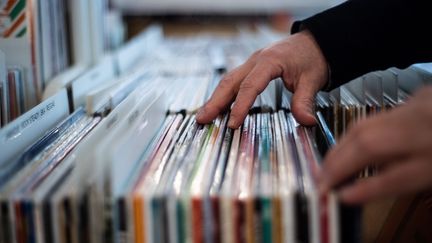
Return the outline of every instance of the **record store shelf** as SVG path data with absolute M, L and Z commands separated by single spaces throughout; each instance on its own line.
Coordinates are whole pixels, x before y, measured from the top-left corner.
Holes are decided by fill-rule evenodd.
M 366 75 L 330 93 L 320 93 L 317 97 L 317 127 L 305 127 L 298 124 L 290 112 L 290 93 L 284 87 L 281 79 L 273 80 L 263 93 L 258 96 L 242 126 L 235 130 L 226 127 L 229 113 L 221 115 L 210 124 L 202 125 L 195 122 L 195 113 L 211 95 L 222 75 L 245 61 L 252 51 L 282 37 L 266 29 L 255 32 L 242 31 L 236 36 L 163 37 L 160 27 L 152 26 L 129 42 L 125 46 L 76 77 L 58 81 L 68 85 L 50 90 L 54 94 L 0 130 L 0 242 L 211 242 L 361 242 L 361 208 L 340 205 L 334 192 L 319 197 L 316 186 L 316 177 L 320 170 L 323 156 L 345 131 L 349 124 L 379 111 L 403 104 L 410 92 L 402 84 L 404 79 L 421 79 L 425 77 L 416 67 L 405 70 L 394 69 Z M 360 176 L 374 176 L 376 168 L 367 168 Z

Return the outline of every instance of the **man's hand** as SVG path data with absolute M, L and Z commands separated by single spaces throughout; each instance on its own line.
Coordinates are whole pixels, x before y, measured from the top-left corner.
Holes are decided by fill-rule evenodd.
M 340 196 L 343 202 L 357 204 L 376 199 L 408 193 L 413 193 L 432 188 L 432 87 L 425 87 L 413 96 L 407 103 L 388 112 L 383 113 L 364 120 L 354 125 L 334 148 L 329 152 L 324 161 L 323 172 L 320 177 L 320 190 L 324 192 L 340 183 L 372 163 L 376 163 L 380 169 L 378 175 L 365 179 L 359 179 L 353 184 L 342 186 L 340 190 Z
M 326 84 L 328 76 L 327 63 L 319 47 L 311 34 L 307 31 L 303 31 L 295 34 L 282 41 L 276 43 L 269 47 L 256 52 L 242 65 L 233 70 L 224 76 L 209 100 L 200 110 L 197 115 L 197 121 L 200 123 L 207 123 L 213 120 L 219 114 L 230 107 L 231 103 L 234 102 L 231 112 L 228 125 L 232 128 L 238 128 L 243 122 L 250 108 L 253 104 L 256 98 L 266 87 L 270 81 L 278 77 L 282 78 L 286 87 L 294 93 L 292 103 L 292 111 L 297 120 L 301 123 L 307 125 L 311 125 L 315 123 L 313 112 L 315 94 Z

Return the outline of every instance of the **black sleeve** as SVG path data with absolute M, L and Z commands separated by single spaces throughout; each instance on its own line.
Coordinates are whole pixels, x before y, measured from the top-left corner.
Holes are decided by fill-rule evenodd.
M 432 17 L 432 0 L 351 0 L 294 24 L 292 29 L 293 33 L 299 32 L 300 25 L 312 33 L 326 58 L 331 72 L 331 81 L 329 89 L 334 88 L 359 76 L 371 71 L 386 69 L 392 67 L 405 68 L 411 64 L 432 61 L 432 35 L 431 31 Z

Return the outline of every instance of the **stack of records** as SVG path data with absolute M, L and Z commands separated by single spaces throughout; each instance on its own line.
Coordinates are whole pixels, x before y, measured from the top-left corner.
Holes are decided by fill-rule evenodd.
M 68 155 L 76 146 L 99 122 L 100 118 L 87 116 L 83 108 L 76 111 L 30 146 L 17 157 L 10 160 L 1 162 L 0 179 L 0 242 L 48 242 L 45 237 L 49 235 L 46 230 L 46 226 L 54 227 L 51 223 L 51 219 L 47 214 L 46 202 L 52 199 L 52 193 L 58 186 L 69 174 L 75 165 L 65 160 Z M 54 109 L 55 103 L 52 103 L 44 112 L 49 112 L 50 109 Z
M 257 97 L 242 126 L 234 131 L 227 126 L 229 112 L 220 116 L 209 125 L 196 124 L 195 113 L 209 98 L 224 73 L 245 61 L 251 51 L 265 44 L 272 38 L 254 38 L 244 33 L 240 37 L 218 38 L 208 36 L 202 37 L 157 40 L 135 66 L 119 77 L 92 88 L 87 93 L 71 88 L 69 94 L 79 95 L 80 102 L 68 101 L 75 107 L 80 107 L 86 99 L 86 110 L 79 108 L 62 122 L 56 124 L 67 115 L 60 114 L 47 126 L 43 120 L 58 107 L 68 111 L 68 102 L 47 101 L 0 131 L 1 154 L 0 163 L 0 242 L 184 242 L 233 243 L 248 242 L 360 242 L 361 208 L 340 205 L 334 192 L 321 196 L 317 189 L 317 176 L 320 172 L 322 159 L 326 152 L 352 124 L 363 118 L 402 103 L 408 95 L 399 88 L 398 79 L 402 74 L 396 69 L 370 74 L 329 93 L 318 93 L 317 100 L 317 127 L 305 127 L 298 124 L 290 111 L 291 94 L 283 86 L 282 79 L 276 79 Z M 30 133 L 39 139 L 33 143 L 25 140 L 27 149 L 3 154 L 15 146 L 11 141 L 22 133 Z M 42 132 L 37 133 L 36 125 Z
M 114 203 L 114 238 L 119 241 L 138 242 L 340 242 L 339 206 L 333 193 L 319 197 L 317 191 L 315 178 L 320 169 L 321 154 L 317 150 L 316 142 L 311 128 L 299 126 L 289 112 L 281 110 L 277 112 L 261 112 L 248 115 L 242 127 L 236 130 L 228 129 L 227 124 L 228 114 L 217 118 L 211 125 L 197 125 L 193 115 L 173 114 L 168 116 L 159 134 L 148 149 L 146 154 L 135 168 L 140 168 L 121 181 L 111 181 Z

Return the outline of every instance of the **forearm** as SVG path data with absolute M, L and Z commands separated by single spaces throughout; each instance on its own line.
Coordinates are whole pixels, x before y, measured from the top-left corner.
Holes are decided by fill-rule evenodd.
M 371 71 L 383 69 L 394 66 L 404 68 L 414 63 L 432 61 L 432 37 L 428 30 L 432 19 L 429 12 L 432 7 L 432 1 L 424 0 L 352 0 L 338 6 L 301 21 L 301 25 L 312 33 L 321 49 L 329 65 L 331 72 L 331 88 L 334 88 L 363 74 Z M 293 26 L 293 32 L 298 32 L 299 22 Z

